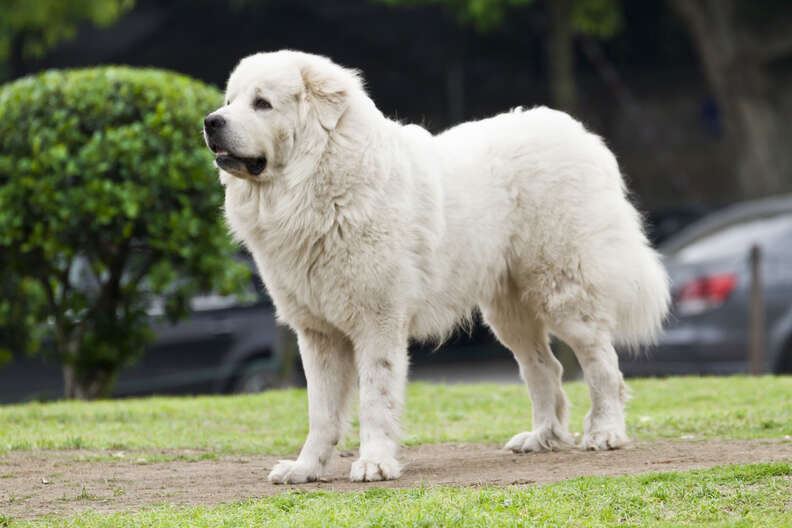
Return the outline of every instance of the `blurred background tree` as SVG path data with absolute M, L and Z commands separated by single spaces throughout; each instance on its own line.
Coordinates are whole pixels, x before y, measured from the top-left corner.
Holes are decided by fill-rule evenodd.
M 577 37 L 588 37 L 607 39 L 612 37 L 622 28 L 622 20 L 620 0 L 377 0 L 393 6 L 441 5 L 454 14 L 460 23 L 472 25 L 477 31 L 485 33 L 499 27 L 512 9 L 535 7 L 542 10 L 547 21 L 547 41 L 546 46 L 549 85 L 554 107 L 570 112 L 575 112 L 577 108 L 577 85 L 575 75 L 575 55 L 574 42 Z
M 53 357 L 62 364 L 67 398 L 94 398 L 108 395 L 119 370 L 135 361 L 151 338 L 149 313 L 155 307 L 173 321 L 189 313 L 189 300 L 199 292 L 215 291 L 224 294 L 242 291 L 250 276 L 246 265 L 233 262 L 235 251 L 220 214 L 223 192 L 200 132 L 202 117 L 222 103 L 220 91 L 184 76 L 156 70 L 108 67 L 92 69 L 48 72 L 6 84 L 0 90 L 0 262 L 2 266 L 0 328 L 14 331 L 1 333 L 0 348 L 35 350 Z M 48 346 L 38 347 L 43 332 L 53 337 Z
M 758 0 L 754 2 L 741 2 L 737 0 L 670 0 L 669 4 L 683 19 L 696 50 L 704 73 L 723 115 L 729 146 L 727 150 L 737 170 L 724 175 L 724 185 L 736 189 L 746 198 L 791 191 L 792 155 L 785 130 L 790 112 L 789 103 L 778 91 L 780 86 L 772 80 L 774 67 L 783 59 L 792 55 L 792 3 L 786 0 Z M 482 33 L 495 30 L 517 9 L 532 8 L 542 10 L 547 21 L 546 45 L 549 89 L 555 107 L 574 113 L 578 108 L 575 56 L 575 42 L 590 39 L 609 39 L 622 30 L 624 21 L 621 0 L 376 0 L 394 6 L 440 5 L 455 14 L 459 22 L 471 25 Z
M 737 166 L 736 176 L 742 193 L 746 198 L 790 190 L 790 175 L 792 171 L 792 157 L 787 130 L 790 114 L 789 103 L 779 91 L 779 85 L 773 82 L 774 68 L 781 60 L 792 56 L 792 3 L 787 0 L 757 0 L 749 2 L 733 0 L 672 0 L 672 4 L 686 24 L 696 48 L 703 71 L 723 112 L 729 141 Z
M 26 72 L 26 59 L 40 57 L 66 39 L 74 37 L 80 23 L 89 22 L 101 27 L 112 25 L 122 15 L 134 6 L 136 0 L 5 0 L 0 9 L 0 62 L 6 65 L 5 77 L 14 78 L 21 76 Z

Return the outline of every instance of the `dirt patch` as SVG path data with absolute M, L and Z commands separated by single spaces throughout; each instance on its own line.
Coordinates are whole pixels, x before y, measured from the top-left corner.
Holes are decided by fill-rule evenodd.
M 235 456 L 212 460 L 141 463 L 142 457 L 182 456 L 196 459 L 196 452 L 159 451 L 148 453 L 61 451 L 12 452 L 0 457 L 0 513 L 17 518 L 33 518 L 45 515 L 65 516 L 86 509 L 105 511 L 135 510 L 148 505 L 167 503 L 186 505 L 230 502 L 276 494 L 294 489 L 348 491 L 375 486 L 404 487 L 447 485 L 524 485 L 554 482 L 582 476 L 611 475 L 687 470 L 727 464 L 792 460 L 792 442 L 765 440 L 711 440 L 707 441 L 679 441 L 639 442 L 627 449 L 607 452 L 586 452 L 575 450 L 551 453 L 516 455 L 492 445 L 470 444 L 423 445 L 404 449 L 401 458 L 406 464 L 404 475 L 397 481 L 370 484 L 349 482 L 347 476 L 353 456 L 337 459 L 328 481 L 294 486 L 274 486 L 266 480 L 267 474 L 281 456 Z

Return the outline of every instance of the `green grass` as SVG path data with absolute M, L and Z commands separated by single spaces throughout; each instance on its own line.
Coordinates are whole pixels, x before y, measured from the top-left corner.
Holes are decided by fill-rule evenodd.
M 613 478 L 582 478 L 545 486 L 494 488 L 461 488 L 449 487 L 394 490 L 375 487 L 355 493 L 294 492 L 268 498 L 226 505 L 183 508 L 164 506 L 136 513 L 108 513 L 85 512 L 63 520 L 47 518 L 32 522 L 8 521 L 13 527 L 64 526 L 79 528 L 123 527 L 302 526 L 427 526 L 481 527 L 488 526 L 702 526 L 792 526 L 792 465 L 785 463 L 722 467 L 684 473 L 665 473 Z
M 546 486 L 486 488 L 447 487 L 394 490 L 373 487 L 355 493 L 293 492 L 234 504 L 185 508 L 168 504 L 129 513 L 101 513 L 88 510 L 65 519 L 46 518 L 19 522 L 0 513 L 0 527 L 65 526 L 75 527 L 202 526 L 607 526 L 625 525 L 676 526 L 792 526 L 792 467 L 788 462 L 725 467 L 682 473 L 582 478 Z M 182 398 L 156 398 L 91 402 L 63 402 L 0 406 L 0 452 L 16 449 L 92 449 L 116 451 L 86 454 L 88 459 L 103 464 L 121 457 L 144 457 L 145 462 L 210 458 L 229 454 L 290 453 L 300 447 L 307 430 L 306 391 L 294 389 L 247 396 Z M 792 434 L 792 377 L 729 377 L 721 378 L 673 378 L 630 381 L 635 396 L 628 406 L 628 429 L 635 438 L 779 438 Z M 409 385 L 405 443 L 409 444 L 441 442 L 500 442 L 529 427 L 530 405 L 524 387 L 517 385 L 465 385 L 442 386 L 417 383 Z M 565 385 L 572 404 L 573 431 L 577 431 L 588 406 L 587 388 L 580 382 Z M 192 450 L 188 453 L 155 452 L 167 448 Z M 84 490 L 81 495 L 62 500 L 92 500 Z
M 128 399 L 93 402 L 58 402 L 0 406 L 0 451 L 40 449 L 100 449 L 123 450 L 182 449 L 210 451 L 216 454 L 288 454 L 299 448 L 307 432 L 307 403 L 304 389 L 290 389 L 254 395 L 217 397 Z M 792 377 L 735 377 L 714 378 L 680 378 L 632 380 L 633 398 L 628 406 L 628 430 L 633 437 L 645 439 L 681 437 L 778 438 L 792 434 Z M 504 442 L 514 434 L 530 427 L 530 404 L 525 387 L 518 385 L 457 385 L 447 386 L 417 383 L 409 385 L 404 440 L 407 445 L 443 442 Z M 572 405 L 572 431 L 580 431 L 582 418 L 588 408 L 588 395 L 584 383 L 577 382 L 564 385 Z M 349 446 L 357 444 L 353 429 Z

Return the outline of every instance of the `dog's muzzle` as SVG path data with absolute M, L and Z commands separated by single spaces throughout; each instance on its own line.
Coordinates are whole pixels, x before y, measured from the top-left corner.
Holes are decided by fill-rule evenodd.
M 204 121 L 204 131 L 207 145 L 216 156 L 215 162 L 217 167 L 232 173 L 246 171 L 253 176 L 257 176 L 266 168 L 267 162 L 266 157 L 248 157 L 236 156 L 224 147 L 221 133 L 226 125 L 226 120 L 222 116 L 215 114 L 209 114 Z

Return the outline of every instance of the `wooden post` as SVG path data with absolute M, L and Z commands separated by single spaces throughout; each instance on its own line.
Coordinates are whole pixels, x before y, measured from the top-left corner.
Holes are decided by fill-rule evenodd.
M 751 375 L 760 375 L 764 372 L 765 340 L 765 315 L 760 267 L 761 263 L 761 250 L 757 244 L 751 247 L 750 256 L 751 281 L 750 316 L 750 337 L 748 355 Z

